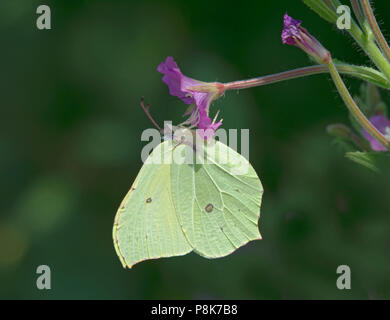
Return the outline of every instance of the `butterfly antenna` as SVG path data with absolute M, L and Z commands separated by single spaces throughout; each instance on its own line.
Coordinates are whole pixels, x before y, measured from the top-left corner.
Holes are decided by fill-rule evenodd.
M 149 111 L 150 109 L 150 105 L 149 103 L 145 105 L 144 98 L 145 97 L 141 97 L 141 101 L 140 102 L 141 106 L 148 117 L 156 128 L 161 132 L 162 130 L 161 128 L 155 121 L 152 117 Z

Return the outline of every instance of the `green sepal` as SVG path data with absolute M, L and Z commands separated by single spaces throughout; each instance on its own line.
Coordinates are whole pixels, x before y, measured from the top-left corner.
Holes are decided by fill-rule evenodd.
M 343 124 L 332 124 L 327 127 L 327 133 L 332 136 L 335 137 L 334 144 L 341 146 L 344 151 L 356 151 L 357 148 L 362 151 L 368 150 L 368 145 L 358 136 L 347 126 Z
M 377 105 L 376 106 L 374 110 L 374 114 L 379 115 L 381 115 L 385 117 L 388 117 L 387 105 L 383 102 L 381 102 Z
M 373 171 L 378 173 L 382 173 L 390 170 L 390 152 L 347 152 L 346 155 L 347 158 Z

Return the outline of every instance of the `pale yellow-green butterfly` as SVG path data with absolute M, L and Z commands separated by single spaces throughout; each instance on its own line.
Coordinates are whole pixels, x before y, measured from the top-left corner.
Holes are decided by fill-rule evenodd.
M 245 158 L 221 142 L 210 139 L 205 143 L 195 143 L 187 138 L 197 136 L 188 129 L 180 129 L 173 139 L 159 144 L 148 157 L 135 180 L 130 190 L 123 200 L 116 214 L 113 230 L 114 245 L 123 267 L 131 267 L 135 264 L 145 260 L 184 255 L 193 251 L 207 258 L 219 258 L 230 254 L 240 247 L 252 240 L 261 239 L 258 226 L 263 188 L 255 171 Z

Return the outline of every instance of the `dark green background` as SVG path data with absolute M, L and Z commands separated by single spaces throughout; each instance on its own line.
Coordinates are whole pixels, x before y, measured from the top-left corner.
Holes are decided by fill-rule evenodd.
M 347 121 L 347 112 L 327 74 L 227 94 L 213 105 L 212 114 L 220 108 L 225 128 L 250 128 L 250 158 L 263 183 L 265 191 L 259 226 L 264 240 L 251 243 L 224 259 L 208 260 L 194 254 L 181 257 L 144 262 L 129 270 L 123 270 L 112 245 L 112 225 L 116 210 L 142 165 L 140 153 L 144 144 L 140 140 L 141 131 L 152 126 L 138 104 L 142 95 L 152 104 L 152 113 L 157 121 L 170 120 L 178 124 L 185 109 L 183 102 L 171 96 L 156 69 L 157 65 L 169 55 L 174 57 L 185 74 L 199 80 L 225 82 L 274 73 L 310 64 L 306 55 L 296 48 L 283 46 L 280 39 L 283 14 L 287 11 L 296 18 L 304 20 L 304 24 L 337 58 L 355 63 L 369 63 L 352 41 L 297 0 L 236 2 L 220 1 L 160 1 L 66 0 L 46 1 L 0 0 L 0 92 L 1 96 L 0 185 L 0 298 L 46 299 L 71 298 L 182 299 L 213 298 L 242 299 L 325 298 L 346 299 L 390 298 L 390 220 L 389 177 L 381 177 L 347 160 L 325 131 L 327 124 Z M 52 10 L 52 31 L 39 31 L 35 25 L 37 4 L 49 4 Z M 36 267 L 42 264 L 50 265 L 52 272 L 52 291 L 39 291 L 36 287 Z M 352 272 L 352 291 L 339 291 L 336 286 L 336 267 L 343 264 L 350 265 Z M 390 31 L 390 5 L 385 1 L 375 1 L 381 19 Z M 360 82 L 348 79 L 348 84 L 353 92 L 357 91 Z

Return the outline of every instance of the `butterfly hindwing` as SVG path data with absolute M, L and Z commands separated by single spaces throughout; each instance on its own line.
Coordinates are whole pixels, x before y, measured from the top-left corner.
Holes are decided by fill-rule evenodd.
M 173 201 L 184 233 L 195 252 L 208 258 L 216 258 L 228 255 L 251 240 L 261 239 L 258 227 L 261 200 L 263 189 L 257 174 L 247 160 L 232 149 L 220 142 L 205 147 L 204 158 L 204 163 L 182 164 L 173 163 L 171 168 Z M 176 147 L 173 153 L 187 153 L 189 147 L 184 145 Z

